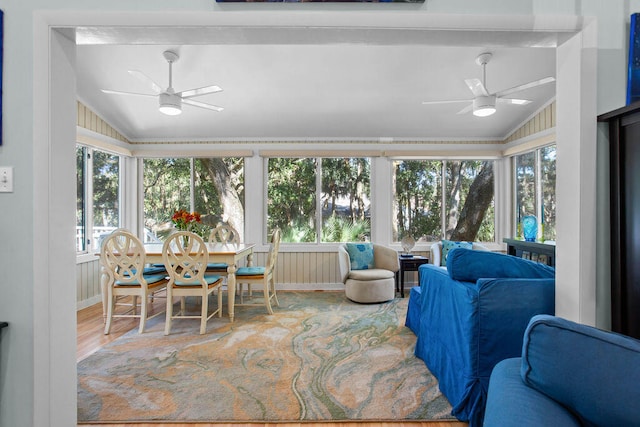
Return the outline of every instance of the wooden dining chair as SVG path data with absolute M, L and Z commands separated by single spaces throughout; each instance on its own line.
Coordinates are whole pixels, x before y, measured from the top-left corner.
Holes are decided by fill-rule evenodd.
M 107 296 L 107 305 L 106 321 L 104 333 L 109 334 L 113 318 L 130 317 L 140 317 L 139 333 L 143 333 L 148 319 L 162 313 L 160 312 L 148 318 L 148 308 L 150 296 L 166 287 L 167 282 L 165 274 L 145 274 L 145 251 L 142 242 L 134 235 L 126 229 L 116 229 L 101 242 L 100 261 L 108 277 Z M 116 313 L 117 299 L 123 296 L 130 296 L 133 301 L 125 312 Z M 140 297 L 140 313 L 137 313 L 138 297 Z
M 237 230 L 230 225 L 226 224 L 219 224 L 218 226 L 211 230 L 208 240 L 209 243 L 227 243 L 240 244 L 240 235 Z M 223 276 L 227 276 L 228 263 L 208 263 L 206 273 L 212 273 L 219 274 Z
M 272 305 L 272 299 L 277 307 L 279 304 L 276 292 L 275 282 L 277 261 L 281 236 L 281 232 L 278 228 L 273 231 L 270 249 L 265 266 L 260 266 L 240 267 L 236 272 L 237 289 L 239 290 L 240 303 L 235 306 L 254 306 L 265 305 L 269 314 L 273 314 Z M 252 284 L 262 285 L 264 299 L 264 303 L 245 303 L 244 298 L 243 285 L 248 284 L 247 292 L 250 293 Z
M 209 258 L 208 250 L 203 239 L 194 233 L 186 231 L 179 231 L 170 235 L 163 245 L 162 255 L 164 264 L 169 276 L 169 280 L 167 284 L 167 293 L 165 335 L 170 334 L 172 319 L 200 318 L 200 334 L 205 334 L 207 321 L 215 315 L 222 316 L 222 277 L 217 274 L 206 274 L 206 268 Z M 187 313 L 185 300 L 187 296 L 201 297 L 201 311 L 199 315 L 191 315 Z M 208 302 L 209 296 L 218 289 L 217 309 L 208 314 L 209 306 Z M 173 313 L 174 297 L 180 297 L 180 310 L 175 316 Z

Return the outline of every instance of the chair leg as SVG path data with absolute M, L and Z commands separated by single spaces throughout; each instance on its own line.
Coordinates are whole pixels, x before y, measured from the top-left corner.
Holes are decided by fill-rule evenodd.
M 138 299 L 137 295 L 133 295 L 135 296 L 132 296 L 132 312 L 135 316 L 137 309 L 137 299 Z
M 106 321 L 105 325 L 104 334 L 107 335 L 110 333 L 111 324 L 113 316 L 114 304 L 114 299 L 113 295 L 111 291 L 109 291 L 108 294 L 107 299 L 108 297 L 107 306 Z
M 167 292 L 166 301 L 166 305 L 165 328 L 164 335 L 169 335 L 171 327 L 171 323 L 173 315 L 173 298 L 168 289 Z
M 271 276 L 271 280 L 270 280 L 272 291 L 272 295 L 275 301 L 275 305 L 279 307 L 279 302 L 277 296 L 275 284 L 275 276 Z
M 208 295 L 205 290 L 202 296 L 201 311 L 201 315 L 200 334 L 204 334 L 206 332 L 206 328 L 208 313 Z
M 272 309 L 270 300 L 269 279 L 265 277 L 263 286 L 264 298 L 266 307 L 269 314 L 272 315 L 273 313 L 273 309 Z
M 140 323 L 139 328 L 139 334 L 143 333 L 145 329 L 147 317 L 148 304 L 147 303 L 148 298 L 147 295 L 145 295 L 139 299 L 141 299 Z

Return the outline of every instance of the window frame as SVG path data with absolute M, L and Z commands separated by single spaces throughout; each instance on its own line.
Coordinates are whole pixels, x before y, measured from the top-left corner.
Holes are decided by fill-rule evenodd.
M 269 222 L 268 199 L 269 177 L 269 160 L 280 158 L 303 159 L 315 159 L 315 241 L 309 242 L 282 242 L 283 245 L 299 248 L 304 247 L 309 248 L 311 247 L 322 248 L 334 247 L 345 242 L 328 242 L 322 241 L 322 234 L 324 218 L 322 214 L 322 169 L 323 159 L 334 159 L 343 157 L 353 159 L 366 159 L 369 164 L 369 190 L 368 197 L 370 205 L 372 208 L 373 202 L 373 194 L 375 191 L 373 166 L 374 158 L 381 156 L 378 152 L 372 153 L 370 152 L 362 153 L 355 151 L 351 151 L 340 154 L 333 152 L 319 152 L 316 150 L 298 151 L 289 153 L 279 152 L 267 152 L 261 153 L 263 160 L 263 210 L 264 214 L 263 237 L 265 243 L 269 235 Z M 369 228 L 369 240 L 373 240 L 374 229 L 373 224 L 373 213 L 371 209 L 371 220 Z
M 78 251 L 76 245 L 76 258 L 94 254 L 98 248 L 93 248 L 94 240 L 94 202 L 93 198 L 94 194 L 94 153 L 99 152 L 118 157 L 118 224 L 116 228 L 123 227 L 123 216 L 126 210 L 123 203 L 124 199 L 124 186 L 126 182 L 125 175 L 125 160 L 123 155 L 119 153 L 101 148 L 97 148 L 84 143 L 76 142 L 76 148 L 82 148 L 84 160 L 83 163 L 83 186 L 84 190 L 83 197 L 84 223 L 85 232 L 84 235 L 84 250 Z
M 498 217 L 499 173 L 498 171 L 500 158 L 492 156 L 413 156 L 394 156 L 390 161 L 390 171 L 392 181 L 395 168 L 395 162 L 418 161 L 436 161 L 441 162 L 438 181 L 441 188 L 440 234 L 439 239 L 432 241 L 417 241 L 416 247 L 419 248 L 424 245 L 430 245 L 442 239 L 446 239 L 446 226 L 447 222 L 446 215 L 447 199 L 446 201 L 447 167 L 448 162 L 489 161 L 493 162 L 494 174 L 493 197 L 494 213 L 493 217 L 494 235 L 492 241 L 480 242 L 490 244 L 498 243 L 500 232 L 498 221 Z M 401 236 L 393 236 L 393 221 L 397 220 L 391 214 L 390 231 L 390 243 L 394 245 L 400 245 L 400 240 L 395 240 Z M 392 203 L 395 203 L 395 193 L 396 189 L 392 184 Z
M 534 163 L 533 167 L 534 173 L 534 185 L 535 215 L 537 223 L 537 233 L 536 241 L 544 237 L 544 231 L 542 227 L 543 222 L 543 201 L 544 195 L 542 177 L 542 150 L 550 147 L 555 146 L 557 151 L 557 145 L 555 141 L 534 147 L 513 154 L 510 158 L 511 162 L 512 202 L 511 215 L 513 223 L 511 230 L 512 235 L 517 239 L 523 238 L 520 225 L 522 218 L 519 218 L 519 211 L 517 173 L 517 157 L 534 153 Z

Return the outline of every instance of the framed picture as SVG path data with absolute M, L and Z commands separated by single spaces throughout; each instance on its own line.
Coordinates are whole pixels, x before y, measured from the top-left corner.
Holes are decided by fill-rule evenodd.
M 216 2 L 221 3 L 231 3 L 254 2 L 277 3 L 293 3 L 312 2 L 316 3 L 321 2 L 364 3 L 424 3 L 424 0 L 216 0 Z

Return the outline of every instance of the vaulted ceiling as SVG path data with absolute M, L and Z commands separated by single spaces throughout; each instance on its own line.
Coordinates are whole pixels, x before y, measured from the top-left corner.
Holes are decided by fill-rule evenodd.
M 494 55 L 486 68 L 486 85 L 491 93 L 555 74 L 557 34 L 520 31 L 442 31 L 414 28 L 387 28 L 383 26 L 364 28 L 334 27 L 330 28 L 261 26 L 185 28 L 126 27 L 110 28 L 84 27 L 76 30 L 77 52 L 77 93 L 79 99 L 132 141 L 215 140 L 251 141 L 272 140 L 418 140 L 502 139 L 555 97 L 555 83 L 547 84 L 511 95 L 532 100 L 528 105 L 499 105 L 496 114 L 480 119 L 470 114 L 455 114 L 467 104 L 422 105 L 422 101 L 472 99 L 472 94 L 463 79 L 482 78 L 482 68 L 474 61 L 479 53 L 490 52 Z M 173 87 L 178 91 L 215 84 L 224 90 L 193 99 L 224 107 L 222 113 L 184 105 L 182 115 L 167 116 L 159 112 L 157 98 L 105 94 L 100 89 L 151 93 L 147 85 L 126 71 L 140 70 L 164 89 L 168 84 L 168 65 L 162 53 L 170 48 L 181 56 L 173 66 Z

